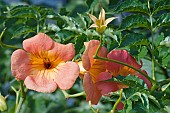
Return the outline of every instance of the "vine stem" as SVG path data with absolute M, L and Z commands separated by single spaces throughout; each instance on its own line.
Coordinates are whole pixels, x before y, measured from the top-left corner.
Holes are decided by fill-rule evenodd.
M 23 103 L 26 97 L 23 85 L 24 84 L 20 81 L 19 80 L 20 84 L 21 96 L 18 104 L 16 104 L 16 106 L 15 113 L 19 113 L 21 109 Z
M 68 94 L 65 90 L 61 90 L 63 93 L 66 99 L 68 98 L 72 98 L 81 96 L 85 95 L 85 92 L 84 91 L 79 93 L 73 94 L 72 95 Z
M 120 90 L 120 95 L 118 99 L 115 103 L 111 111 L 111 113 L 114 113 L 115 109 L 116 111 L 117 106 L 121 100 L 122 98 L 123 89 Z
M 98 47 L 94 56 L 94 59 L 98 59 L 107 61 L 117 63 L 128 67 L 133 69 L 143 75 L 151 82 L 153 86 L 156 86 L 156 81 L 151 78 L 146 74 L 140 70 L 130 65 L 123 62 L 122 62 L 115 60 L 102 57 L 98 56 L 98 54 L 99 50 L 102 45 L 102 35 L 100 35 L 100 43 Z
M 2 41 L 2 37 L 6 29 L 7 28 L 4 28 L 0 35 L 0 46 L 2 47 L 15 49 L 21 49 L 18 47 L 14 46 L 6 44 L 5 45 Z
M 150 5 L 149 1 L 151 0 L 148 0 L 148 7 L 150 14 L 149 15 L 151 28 L 150 33 L 151 31 L 151 39 L 152 37 L 151 41 L 152 45 L 151 44 L 152 48 L 151 46 L 151 52 L 152 58 L 151 56 L 152 60 L 151 59 L 152 62 L 152 76 L 153 80 L 157 79 L 155 77 L 155 68 L 154 55 L 154 44 L 153 31 L 153 25 L 152 14 L 150 9 Z

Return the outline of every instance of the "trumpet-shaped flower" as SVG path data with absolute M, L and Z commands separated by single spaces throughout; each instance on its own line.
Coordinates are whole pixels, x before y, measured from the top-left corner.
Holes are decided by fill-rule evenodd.
M 108 24 L 113 20 L 117 18 L 118 17 L 112 17 L 105 20 L 105 11 L 102 7 L 99 15 L 99 16 L 98 20 L 94 15 L 90 14 L 89 13 L 89 17 L 93 20 L 94 24 L 91 25 L 90 28 L 95 27 L 97 32 L 101 34 L 104 32 Z
M 82 66 L 80 66 L 80 72 L 84 71 L 83 84 L 84 89 L 86 94 L 86 101 L 91 101 L 92 104 L 97 104 L 100 99 L 102 95 L 107 94 L 110 92 L 119 90 L 120 89 L 124 87 L 125 86 L 121 87 L 121 86 L 119 83 L 115 82 L 104 82 L 107 80 L 112 78 L 112 77 L 109 73 L 105 72 L 106 70 L 105 64 L 106 62 L 101 60 L 95 59 L 93 59 L 93 57 L 98 47 L 100 42 L 97 40 L 90 40 L 92 41 L 88 42 L 85 43 L 86 49 L 82 56 L 82 64 L 84 68 L 86 71 L 83 70 Z M 105 57 L 106 57 L 107 53 L 107 51 L 105 47 L 101 47 L 99 51 L 98 56 Z
M 147 85 L 150 90 L 151 85 L 150 81 L 149 80 L 148 81 L 146 77 L 141 74 L 137 73 L 134 69 L 131 68 L 117 63 L 111 62 L 106 62 L 106 66 L 107 70 L 111 72 L 113 76 L 117 76 L 119 74 L 122 76 L 127 76 L 128 74 L 135 75 L 142 79 Z M 132 56 L 125 50 L 113 50 L 106 56 L 110 59 L 116 60 L 130 65 L 136 68 L 136 69 L 140 69 L 142 67 L 142 63 L 141 65 L 137 63 L 136 59 Z M 143 71 L 143 72 L 147 74 L 146 71 Z
M 27 88 L 30 89 L 40 92 L 54 92 L 57 88 L 57 87 L 64 90 L 71 88 L 79 74 L 79 68 L 77 64 L 73 62 L 69 61 L 70 60 L 74 57 L 75 51 L 73 45 L 74 44 L 69 44 L 65 45 L 55 42 L 49 37 L 45 34 L 44 33 L 40 33 L 35 36 L 31 38 L 27 39 L 23 41 L 23 46 L 24 50 L 20 49 L 14 51 L 11 57 L 11 66 L 12 74 L 16 79 L 20 80 L 24 80 L 24 82 Z

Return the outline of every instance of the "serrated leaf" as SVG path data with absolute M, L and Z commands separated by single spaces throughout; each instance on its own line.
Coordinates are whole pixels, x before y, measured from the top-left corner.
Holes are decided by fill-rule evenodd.
M 158 105 L 156 106 L 160 108 L 160 104 L 157 99 L 153 96 L 151 95 L 147 95 L 150 100 L 156 105 Z
M 75 45 L 76 54 L 78 54 L 83 46 L 85 41 L 86 41 L 86 37 L 88 37 L 84 34 L 81 35 L 76 38 Z
M 133 28 L 144 27 L 148 29 L 150 29 L 150 25 L 148 21 L 145 16 L 144 16 L 140 14 L 133 14 L 129 16 L 128 16 L 122 20 L 121 24 L 119 29 L 122 30 L 130 29 Z
M 127 106 L 128 106 L 126 110 L 126 113 L 130 113 L 130 112 L 132 109 L 132 102 L 129 98 L 127 101 Z
M 35 32 L 35 29 L 32 28 L 28 26 L 23 26 L 19 28 L 15 31 L 14 32 L 12 38 L 12 39 L 20 36 L 24 34 L 29 34 L 27 33 Z
M 146 38 L 141 34 L 133 33 L 129 33 L 124 36 L 120 45 L 120 47 L 124 47 L 127 46 L 132 45 Z
M 161 41 L 160 44 L 161 45 L 163 45 L 167 47 L 170 47 L 170 37 L 168 36 L 164 39 L 166 40 Z
M 86 27 L 86 22 L 83 16 L 83 15 L 78 13 L 79 19 L 77 20 L 81 20 L 79 22 L 79 27 L 83 28 L 84 30 Z
M 64 29 L 59 31 L 54 35 L 59 36 L 57 37 L 63 40 L 66 41 L 75 36 L 76 34 L 77 33 L 67 30 Z
M 141 60 L 141 58 L 144 58 L 147 54 L 148 51 L 146 46 L 142 46 L 141 50 L 139 52 L 138 56 L 138 60 Z
M 36 14 L 34 10 L 31 6 L 24 5 L 20 5 L 18 6 L 17 6 L 13 8 L 9 11 L 9 13 L 11 17 L 22 18 L 28 17 L 29 18 L 36 18 L 35 14 Z
M 148 96 L 144 93 L 142 93 L 142 98 L 143 96 L 144 103 L 143 103 L 145 107 L 149 110 L 149 103 Z
M 159 2 L 155 3 L 153 11 L 153 14 L 155 14 L 160 11 L 162 10 L 169 9 L 170 9 L 170 0 L 159 0 L 157 1 Z
M 147 7 L 147 3 L 142 3 L 141 1 L 137 0 L 124 0 L 123 2 L 119 2 L 119 4 L 117 4 L 117 6 L 113 11 L 109 12 L 110 14 L 124 12 L 135 12 L 144 13 L 148 15 L 149 15 L 149 13 Z
M 162 14 L 158 19 L 155 24 L 155 28 L 153 29 L 161 28 L 159 27 L 166 26 L 170 26 L 170 13 L 164 13 L 166 14 Z
M 169 62 L 170 64 L 170 54 L 166 55 L 168 56 L 162 58 L 162 62 L 163 66 L 167 66 L 168 64 Z

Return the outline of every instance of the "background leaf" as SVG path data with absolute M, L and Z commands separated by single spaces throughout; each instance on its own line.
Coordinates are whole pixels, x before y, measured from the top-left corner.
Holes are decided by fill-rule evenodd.
M 145 16 L 144 16 L 140 14 L 133 14 L 129 16 L 128 16 L 122 20 L 121 24 L 119 28 L 121 30 L 129 29 L 133 28 L 144 27 L 148 29 L 150 29 L 150 25 L 148 21 Z

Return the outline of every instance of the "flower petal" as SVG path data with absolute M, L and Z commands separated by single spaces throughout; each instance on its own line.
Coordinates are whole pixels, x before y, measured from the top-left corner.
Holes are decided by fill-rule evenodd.
M 91 103 L 96 105 L 99 101 L 101 97 L 102 96 L 100 92 L 93 83 L 92 80 L 92 79 L 89 73 L 86 73 L 84 76 L 83 80 L 83 84 L 84 90 L 86 94 L 86 101 L 91 101 Z
M 104 80 L 108 80 L 112 78 L 110 74 L 108 72 L 104 72 L 99 74 L 97 79 L 98 81 L 97 83 L 96 81 L 96 86 L 98 89 L 99 90 L 100 90 L 102 95 L 109 94 L 107 93 L 114 92 L 123 88 L 128 88 L 128 86 L 120 83 L 118 82 L 106 81 Z
M 49 52 L 49 56 L 47 57 L 54 57 L 54 60 L 59 60 L 57 61 L 61 60 L 59 61 L 65 61 L 72 60 L 75 54 L 75 50 L 73 44 L 69 43 L 71 44 L 65 44 L 67 45 L 60 44 L 56 42 L 55 41 L 54 48 L 53 49 L 48 51 Z
M 85 42 L 86 49 L 83 54 L 82 57 L 82 61 L 84 69 L 88 71 L 91 67 L 96 59 L 93 59 L 93 57 L 95 54 L 96 50 L 100 43 L 98 40 L 92 40 L 88 42 Z M 104 47 L 101 47 L 99 51 L 98 55 L 102 57 L 106 57 L 107 51 L 108 50 Z
M 38 33 L 38 34 L 31 38 L 27 39 L 23 41 L 23 47 L 26 51 L 31 53 L 36 54 L 46 51 L 47 51 L 53 48 L 54 44 L 54 42 L 50 37 L 43 33 Z
M 38 74 L 40 75 L 33 75 L 26 77 L 25 81 L 24 82 L 27 88 L 33 90 L 37 91 L 38 92 L 50 92 L 48 93 L 53 92 L 56 90 L 57 86 L 57 84 L 47 76 L 46 75 L 42 75 Z
M 106 18 L 104 25 L 106 26 L 113 20 L 119 17 L 112 17 L 107 19 Z
M 119 61 L 130 65 L 138 69 L 140 69 L 142 66 L 143 65 L 139 65 L 134 57 L 133 57 L 125 50 L 113 50 L 106 56 L 110 59 L 111 59 Z M 106 68 L 110 71 L 112 72 L 113 76 L 115 76 L 119 74 L 123 76 L 127 76 L 129 74 L 134 74 L 136 71 L 128 67 L 117 63 L 111 62 L 106 62 Z
M 95 24 L 93 24 L 88 28 L 94 28 L 99 27 Z
M 14 51 L 11 57 L 11 65 L 12 75 L 14 76 L 19 80 L 25 80 L 25 79 L 30 73 L 31 66 L 30 63 L 29 57 L 27 53 L 23 50 L 21 49 L 17 49 L 19 50 Z
M 101 23 L 101 26 L 102 24 L 105 20 L 105 11 L 101 6 L 101 10 L 99 15 L 99 19 Z
M 54 81 L 57 83 L 59 88 L 63 90 L 66 90 L 71 88 L 79 75 L 80 70 L 78 65 L 74 62 L 69 61 L 69 62 L 64 63 L 60 63 L 56 68 L 54 71 L 55 71 L 57 75 L 55 76 Z
M 149 90 L 150 90 L 152 85 L 150 81 L 143 75 L 139 73 L 134 74 L 137 76 L 145 82 Z M 144 70 L 141 71 L 144 72 L 146 74 L 148 73 Z
M 124 108 L 124 103 L 123 102 L 119 102 L 116 108 L 118 109 L 116 110 L 123 110 Z
M 88 14 L 90 18 L 91 18 L 94 23 L 95 23 L 97 19 L 94 15 L 90 14 Z

